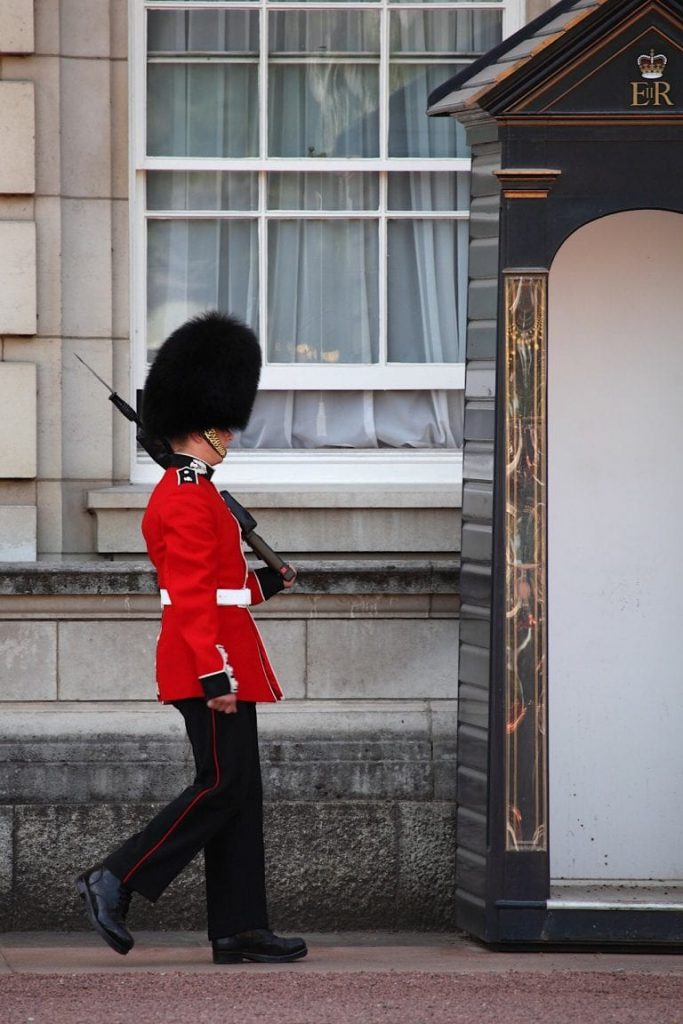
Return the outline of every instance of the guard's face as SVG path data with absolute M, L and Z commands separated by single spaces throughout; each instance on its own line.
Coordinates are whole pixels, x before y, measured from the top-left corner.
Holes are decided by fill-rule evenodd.
M 217 465 L 226 457 L 229 446 L 234 436 L 232 431 L 219 428 L 214 428 L 202 434 L 202 439 L 207 450 L 207 454 L 202 456 L 209 465 Z
M 229 449 L 230 444 L 234 437 L 233 431 L 227 430 L 223 430 L 216 428 L 216 433 L 218 436 L 220 441 L 224 448 Z

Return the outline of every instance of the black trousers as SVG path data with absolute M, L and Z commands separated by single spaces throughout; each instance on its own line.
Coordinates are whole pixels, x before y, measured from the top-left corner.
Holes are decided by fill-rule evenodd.
M 255 928 L 267 928 L 262 817 L 262 793 L 255 703 L 238 702 L 236 714 L 218 713 L 208 708 L 202 698 L 180 700 L 174 704 L 183 716 L 194 754 L 196 776 L 192 784 L 157 814 L 141 832 L 135 834 L 104 860 L 103 864 L 132 890 L 155 902 L 165 889 L 200 850 L 204 849 L 209 939 L 215 939 Z

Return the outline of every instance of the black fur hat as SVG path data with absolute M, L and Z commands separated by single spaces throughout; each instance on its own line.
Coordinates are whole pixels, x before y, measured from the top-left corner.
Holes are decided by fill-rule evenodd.
M 228 429 L 244 429 L 249 419 L 257 391 L 261 365 L 261 353 L 258 341 L 253 331 L 238 319 L 213 310 L 189 320 L 173 332 L 161 346 L 151 367 L 143 392 L 142 419 L 145 432 L 151 437 L 174 438 L 211 428 Z

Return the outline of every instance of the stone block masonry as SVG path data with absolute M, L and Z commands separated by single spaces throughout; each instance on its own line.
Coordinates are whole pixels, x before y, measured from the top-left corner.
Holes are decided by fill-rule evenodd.
M 374 560 L 300 561 L 297 590 L 254 610 L 289 699 L 259 709 L 265 795 L 269 886 L 273 923 L 282 929 L 447 929 L 453 927 L 454 875 L 456 688 L 459 600 L 456 558 Z M 0 929 L 81 929 L 85 923 L 73 886 L 74 875 L 111 849 L 191 780 L 193 769 L 179 714 L 155 703 L 153 654 L 160 613 L 156 580 L 148 563 L 90 562 L 3 566 L 0 576 Z M 131 919 L 134 928 L 203 928 L 205 912 L 200 857 L 154 907 L 135 899 Z
M 386 710 L 368 701 L 362 704 L 293 702 L 286 707 L 265 707 L 260 714 L 271 915 L 278 927 L 329 930 L 364 928 L 421 928 L 432 930 L 453 928 L 455 810 L 452 801 L 435 799 L 437 768 L 448 767 L 448 749 L 437 742 L 441 724 L 454 716 L 450 702 L 405 702 Z M 63 704 L 56 710 L 21 704 L 4 714 L 0 744 L 0 929 L 77 929 L 83 926 L 82 909 L 73 889 L 73 877 L 142 824 L 192 777 L 189 749 L 182 733 L 181 718 L 171 708 Z M 203 928 L 205 912 L 201 857 L 171 887 L 155 907 L 135 899 L 131 919 L 134 928 Z

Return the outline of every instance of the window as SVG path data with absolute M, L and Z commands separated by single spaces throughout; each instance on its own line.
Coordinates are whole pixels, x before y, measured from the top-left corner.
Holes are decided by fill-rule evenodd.
M 313 474 L 348 481 L 353 462 L 377 481 L 386 466 L 393 478 L 424 480 L 419 468 L 454 460 L 461 438 L 470 165 L 462 128 L 451 119 L 429 119 L 424 115 L 429 92 L 519 25 L 521 2 L 411 2 L 400 0 L 244 0 L 191 2 L 132 0 L 134 50 L 132 63 L 133 129 L 133 310 L 137 388 L 142 386 L 149 360 L 168 333 L 190 315 L 213 306 L 238 314 L 258 331 L 265 355 L 261 389 L 250 427 L 238 441 L 230 472 L 241 466 L 247 482 L 255 459 Z M 138 456 L 134 479 L 147 478 L 145 462 Z

